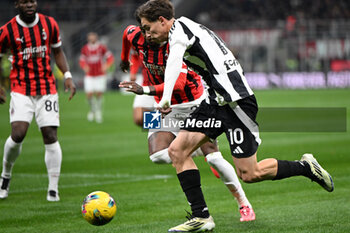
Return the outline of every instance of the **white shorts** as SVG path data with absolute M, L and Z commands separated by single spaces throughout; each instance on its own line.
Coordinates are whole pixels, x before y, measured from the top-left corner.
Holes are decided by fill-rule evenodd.
M 93 77 L 89 76 L 85 76 L 84 81 L 84 88 L 85 92 L 89 93 L 94 92 L 104 92 L 106 91 L 107 83 L 107 79 L 106 75 L 100 75 L 102 76 L 97 76 Z
M 11 97 L 9 113 L 10 111 L 10 123 L 18 121 L 22 121 L 26 122 L 31 123 L 34 115 L 39 128 L 47 126 L 60 126 L 59 115 L 59 111 L 58 94 L 39 96 L 28 96 L 15 92 L 11 92 Z
M 138 107 L 150 109 L 154 109 L 156 103 L 154 97 L 155 96 L 143 95 L 136 95 L 134 99 L 133 106 L 133 108 L 138 108 Z

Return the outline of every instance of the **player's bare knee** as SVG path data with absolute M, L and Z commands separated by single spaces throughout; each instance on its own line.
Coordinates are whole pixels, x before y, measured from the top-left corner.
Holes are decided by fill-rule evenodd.
M 46 127 L 41 129 L 42 131 L 43 138 L 44 144 L 50 144 L 54 143 L 58 140 L 57 136 L 57 132 L 56 128 L 48 127 Z
M 139 126 L 141 126 L 139 127 L 143 126 L 143 123 L 142 118 L 140 118 L 136 117 L 135 119 L 134 117 L 134 123 Z
M 24 140 L 26 133 L 24 132 L 25 133 L 17 131 L 16 132 L 12 132 L 11 135 L 12 140 L 17 143 L 20 143 Z

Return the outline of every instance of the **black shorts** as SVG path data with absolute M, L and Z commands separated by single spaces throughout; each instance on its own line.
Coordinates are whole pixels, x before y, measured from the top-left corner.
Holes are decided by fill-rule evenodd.
M 261 142 L 259 135 L 258 123 L 255 122 L 258 109 L 257 103 L 254 95 L 253 95 L 237 101 L 223 106 L 211 105 L 204 100 L 196 110 L 184 121 L 187 122 L 182 129 L 194 132 L 202 132 L 211 139 L 215 139 L 224 132 L 229 142 L 232 156 L 239 158 L 249 157 L 255 154 L 259 145 Z M 199 122 L 203 122 L 200 124 L 196 124 L 193 122 Z

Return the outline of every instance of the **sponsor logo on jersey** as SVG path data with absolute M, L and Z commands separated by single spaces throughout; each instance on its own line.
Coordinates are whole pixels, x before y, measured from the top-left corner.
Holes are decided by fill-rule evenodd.
M 22 54 L 23 60 L 27 60 L 30 59 L 31 55 L 33 57 L 41 57 L 41 58 L 45 57 L 45 54 L 47 50 L 47 46 L 45 45 L 40 45 L 42 46 L 34 47 L 26 47 L 21 53 L 20 51 L 21 56 Z
M 152 75 L 158 75 L 160 76 L 164 75 L 165 70 L 165 66 L 163 65 L 159 65 L 148 63 L 147 64 L 144 60 L 143 62 L 144 66 L 149 70 Z
M 20 41 L 18 42 L 24 43 L 24 37 L 23 36 L 20 38 L 16 38 L 16 41 Z

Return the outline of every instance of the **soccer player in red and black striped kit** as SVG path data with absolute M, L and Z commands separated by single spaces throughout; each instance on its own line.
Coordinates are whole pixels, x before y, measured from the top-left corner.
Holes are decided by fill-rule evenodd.
M 58 98 L 55 80 L 50 65 L 50 55 L 52 50 L 56 63 L 59 68 L 64 74 L 66 91 L 70 90 L 70 94 L 69 101 L 74 96 L 76 89 L 71 76 L 64 52 L 61 48 L 61 43 L 59 29 L 57 22 L 51 17 L 37 13 L 37 0 L 16 0 L 15 7 L 19 12 L 19 14 L 0 28 L 0 55 L 10 49 L 12 56 L 12 67 L 10 75 L 11 87 L 10 117 L 11 127 L 11 134 L 5 142 L 3 160 L 3 166 L 1 176 L 0 199 L 8 198 L 9 184 L 14 164 L 21 151 L 23 140 L 34 115 L 42 134 L 45 147 L 45 161 L 48 173 L 49 183 L 47 197 L 47 201 L 59 201 L 58 184 L 62 158 L 62 153 L 60 145 L 57 138 L 57 129 L 59 125 L 59 115 Z M 4 96 L 0 99 L 5 100 Z
M 84 83 L 84 87 L 86 95 L 90 108 L 90 110 L 87 116 L 88 120 L 92 121 L 95 119 L 97 123 L 102 123 L 102 106 L 103 94 L 106 90 L 107 84 L 107 78 L 106 74 L 109 68 L 113 65 L 114 61 L 114 57 L 112 53 L 108 50 L 106 46 L 99 42 L 98 38 L 98 34 L 94 32 L 90 32 L 87 36 L 88 43 L 82 47 L 79 63 L 81 67 L 85 72 Z
M 142 61 L 147 72 L 146 78 L 150 85 L 143 87 L 134 82 L 122 82 L 120 86 L 128 90 L 137 94 L 144 94 L 153 95 L 158 104 L 163 93 L 164 83 L 164 73 L 169 51 L 168 43 L 163 43 L 162 45 L 152 44 L 145 38 L 139 27 L 132 25 L 126 28 L 123 35 L 123 44 L 121 58 L 121 66 L 124 71 L 127 71 L 129 64 L 129 55 L 131 47 L 138 53 Z M 183 63 L 181 72 L 175 85 L 175 89 L 172 98 L 172 113 L 165 116 L 164 122 L 178 122 L 182 120 L 192 112 L 206 96 L 206 93 L 200 76 L 193 71 L 187 69 L 186 63 Z M 207 161 L 214 169 L 212 169 L 214 174 L 219 173 L 220 177 L 232 194 L 237 200 L 241 216 L 240 221 L 250 221 L 255 220 L 255 214 L 248 200 L 232 165 L 224 159 L 216 144 L 209 142 L 202 145 L 195 153 L 197 155 L 205 155 Z M 159 129 L 150 129 L 148 134 L 149 152 L 151 161 L 159 164 L 172 163 L 168 153 L 168 148 L 170 144 L 175 138 L 179 130 L 179 127 L 162 127 Z

